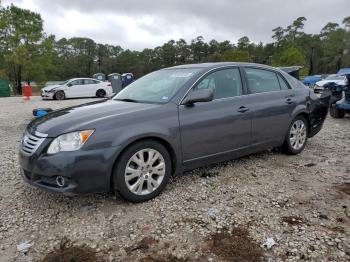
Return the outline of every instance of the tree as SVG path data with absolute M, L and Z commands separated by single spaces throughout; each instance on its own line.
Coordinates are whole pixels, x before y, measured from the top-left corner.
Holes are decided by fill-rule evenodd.
M 187 43 L 184 39 L 178 39 L 180 40 L 176 41 L 176 46 L 177 52 L 176 50 L 177 56 L 177 63 L 179 64 L 183 64 L 187 63 L 188 60 L 189 62 L 190 52 L 191 52 Z
M 345 18 L 344 18 L 342 22 L 347 30 L 350 30 L 350 16 L 349 16 Z
M 306 63 L 305 58 L 302 52 L 298 47 L 291 45 L 287 47 L 275 58 L 274 66 L 292 66 L 297 65 L 304 66 Z
M 334 23 L 330 22 L 326 24 L 321 30 L 320 35 L 322 36 L 327 35 L 332 32 L 336 31 L 339 27 L 339 24 L 338 23 Z
M 43 38 L 43 22 L 40 15 L 29 10 L 18 8 L 12 4 L 8 7 L 0 9 L 0 50 L 4 55 L 4 59 L 10 80 L 14 81 L 18 93 L 21 93 L 21 87 L 22 75 L 25 74 L 27 79 L 24 80 L 29 81 L 35 78 L 36 71 L 32 70 L 35 62 L 35 58 L 40 54 L 39 48 Z
M 198 36 L 197 38 L 192 40 L 190 46 L 190 48 L 192 55 L 191 57 L 193 62 L 202 62 L 205 57 L 206 59 L 208 52 L 209 48 L 208 44 L 204 42 L 204 38 L 202 36 Z
M 235 50 L 231 49 L 233 50 L 228 50 L 224 52 L 224 54 L 220 57 L 220 61 L 227 62 L 250 62 L 250 59 L 248 51 L 240 50 Z
M 302 30 L 304 27 L 304 23 L 307 19 L 304 17 L 298 17 L 297 19 L 292 22 L 292 24 L 287 27 L 285 31 L 287 34 L 287 39 L 290 41 L 295 41 L 297 37 L 301 35 L 303 33 L 299 30 Z
M 170 40 L 162 46 L 162 47 L 163 67 L 167 67 L 172 66 L 176 64 L 177 51 L 174 40 Z
M 281 43 L 284 38 L 284 32 L 285 32 L 283 28 L 279 26 L 280 27 L 275 28 L 272 30 L 274 34 L 273 34 L 272 38 L 276 41 L 277 45 L 277 47 L 279 47 Z
M 247 36 L 243 36 L 245 37 L 240 37 L 242 38 L 238 39 L 237 46 L 239 50 L 247 50 L 249 46 L 250 42 L 249 38 Z

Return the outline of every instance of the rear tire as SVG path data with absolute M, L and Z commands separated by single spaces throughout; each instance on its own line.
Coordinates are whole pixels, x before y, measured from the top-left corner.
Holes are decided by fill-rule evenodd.
M 305 117 L 304 117 L 300 115 L 295 118 L 294 119 L 288 129 L 283 146 L 282 147 L 284 151 L 288 154 L 294 155 L 298 154 L 303 151 L 307 143 L 308 134 L 309 130 L 308 123 Z
M 102 89 L 98 89 L 100 90 L 97 90 L 96 95 L 97 97 L 102 98 L 106 96 L 106 92 Z
M 331 104 L 333 105 L 330 105 L 330 113 L 331 117 L 336 118 L 344 118 L 345 114 L 345 111 L 343 110 L 338 109 L 335 104 Z
M 113 173 L 113 189 L 118 192 L 125 199 L 132 202 L 142 202 L 147 201 L 155 197 L 161 193 L 165 187 L 171 175 L 171 169 L 172 171 L 170 154 L 164 146 L 155 140 L 143 140 L 128 147 L 122 154 L 116 164 Z
M 57 91 L 54 95 L 54 99 L 57 100 L 64 100 L 65 99 L 65 95 L 64 91 Z

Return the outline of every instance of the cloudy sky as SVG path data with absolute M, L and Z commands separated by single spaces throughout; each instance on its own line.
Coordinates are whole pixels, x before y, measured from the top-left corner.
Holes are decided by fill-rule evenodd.
M 182 38 L 188 41 L 201 34 L 207 41 L 212 39 L 236 42 L 238 38 L 245 35 L 255 42 L 261 41 L 266 42 L 271 41 L 271 30 L 278 26 L 286 27 L 297 17 L 304 16 L 308 19 L 304 30 L 310 33 L 317 33 L 329 21 L 341 23 L 342 19 L 350 15 L 350 0 L 246 0 L 242 1 L 236 0 L 22 0 L 10 1 L 6 0 L 2 3 L 8 6 L 11 2 L 18 6 L 39 12 L 44 20 L 44 29 L 49 34 L 55 34 L 57 38 L 78 36 L 83 37 L 89 37 L 100 43 L 107 43 L 121 46 L 125 48 L 140 50 L 144 48 L 152 48 L 172 39 L 176 40 Z

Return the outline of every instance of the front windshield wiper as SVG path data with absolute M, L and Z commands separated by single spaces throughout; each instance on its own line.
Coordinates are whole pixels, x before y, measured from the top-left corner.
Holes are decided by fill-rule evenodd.
M 125 99 L 114 99 L 114 100 L 127 102 L 131 102 L 138 103 L 139 101 L 133 99 L 127 98 L 123 98 Z

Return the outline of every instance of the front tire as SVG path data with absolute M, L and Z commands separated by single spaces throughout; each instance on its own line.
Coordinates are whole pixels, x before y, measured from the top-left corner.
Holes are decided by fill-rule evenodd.
M 131 202 L 142 202 L 150 200 L 160 194 L 165 187 L 171 175 L 171 159 L 169 153 L 165 147 L 157 141 L 151 140 L 143 140 L 132 145 L 125 150 L 116 164 L 113 174 L 113 186 L 115 191 L 119 192 L 122 197 Z
M 289 154 L 295 155 L 301 153 L 305 147 L 307 142 L 308 131 L 308 123 L 305 117 L 301 116 L 297 116 L 292 122 L 287 132 L 283 146 L 284 151 L 288 154 Z
M 64 100 L 65 98 L 65 93 L 62 91 L 57 91 L 54 95 L 54 99 L 57 100 Z

